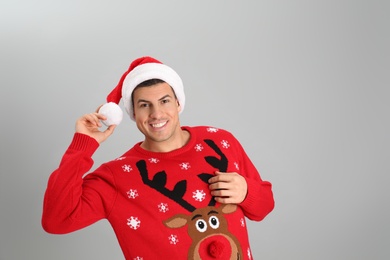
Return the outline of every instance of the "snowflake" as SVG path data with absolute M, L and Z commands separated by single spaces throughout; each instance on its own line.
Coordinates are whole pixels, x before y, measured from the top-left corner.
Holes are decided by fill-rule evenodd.
M 180 164 L 181 169 L 183 170 L 187 170 L 191 167 L 189 163 L 188 162 L 184 162 Z
M 123 160 L 127 157 L 120 157 L 114 160 L 121 161 L 119 160 Z
M 151 163 L 157 163 L 160 161 L 156 158 L 150 158 L 149 161 Z
M 239 169 L 239 164 L 236 162 L 234 162 L 235 167 L 238 171 Z
M 223 148 L 227 148 L 226 149 L 230 147 L 230 144 L 227 142 L 229 141 L 223 140 L 221 142 Z
M 139 228 L 140 226 L 141 221 L 136 217 L 131 216 L 129 219 L 126 220 L 128 221 L 127 224 L 130 228 L 135 230 Z
M 193 192 L 193 196 L 192 196 L 196 201 L 200 201 L 200 202 L 204 200 L 206 195 L 206 193 L 202 190 L 195 190 L 197 191 Z
M 164 213 L 168 211 L 169 210 L 168 206 L 169 205 L 165 203 L 161 203 L 158 205 L 159 211 Z
M 251 260 L 252 258 L 250 248 L 248 248 L 247 251 L 248 259 Z
M 245 227 L 245 222 L 244 218 L 241 218 L 240 220 L 242 228 L 243 227 Z
M 130 198 L 134 199 L 138 196 L 140 195 L 138 194 L 137 190 L 130 189 L 127 193 L 128 194 L 128 198 Z
M 197 152 L 199 152 L 203 150 L 205 148 L 201 145 L 203 144 L 196 144 L 195 147 L 194 147 Z
M 128 172 L 132 171 L 132 167 L 129 165 L 123 165 L 122 168 L 124 172 Z
M 176 235 L 171 234 L 168 238 L 170 242 L 170 244 L 172 244 L 176 245 L 179 241 Z
M 134 258 L 132 259 L 134 260 L 143 260 L 143 257 L 138 256 Z
M 211 127 L 207 128 L 207 131 L 211 133 L 214 133 L 218 131 L 218 129 L 216 128 Z

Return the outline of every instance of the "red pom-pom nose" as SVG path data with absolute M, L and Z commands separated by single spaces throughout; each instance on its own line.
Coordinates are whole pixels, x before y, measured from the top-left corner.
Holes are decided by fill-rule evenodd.
M 214 258 L 220 258 L 224 250 L 225 246 L 222 242 L 217 240 L 210 243 L 208 247 L 208 251 L 211 257 L 212 256 Z
M 204 260 L 211 259 L 228 260 L 231 258 L 232 252 L 232 247 L 230 244 L 229 240 L 223 235 L 214 235 L 204 239 L 204 240 L 200 242 L 199 249 L 199 254 L 201 259 L 206 259 Z

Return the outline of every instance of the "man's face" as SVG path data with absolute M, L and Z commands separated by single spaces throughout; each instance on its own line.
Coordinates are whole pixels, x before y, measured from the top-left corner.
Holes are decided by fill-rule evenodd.
M 145 136 L 145 145 L 149 146 L 149 149 L 156 145 L 158 146 L 162 144 L 169 144 L 176 141 L 180 131 L 179 116 L 180 106 L 170 85 L 164 82 L 152 86 L 136 88 L 133 93 L 134 117 L 138 128 Z

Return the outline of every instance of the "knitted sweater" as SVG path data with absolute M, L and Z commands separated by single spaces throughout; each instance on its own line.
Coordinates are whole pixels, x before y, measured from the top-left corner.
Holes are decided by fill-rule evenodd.
M 86 135 L 76 133 L 59 166 L 50 176 L 45 194 L 42 221 L 43 228 L 49 233 L 62 234 L 75 231 L 102 219 L 107 219 L 111 225 L 126 259 L 252 259 L 247 230 L 246 218 L 257 221 L 261 220 L 275 207 L 270 183 L 263 180 L 238 141 L 231 133 L 218 128 L 199 126 L 201 127 L 181 127 L 191 134 L 189 142 L 182 148 L 166 153 L 152 152 L 142 149 L 139 142 L 120 157 L 103 164 L 92 172 L 87 173 L 93 165 L 92 156 L 99 145 L 94 139 Z M 240 173 L 246 180 L 248 188 L 246 199 L 238 205 L 216 203 L 208 188 L 208 179 L 213 176 L 215 171 Z

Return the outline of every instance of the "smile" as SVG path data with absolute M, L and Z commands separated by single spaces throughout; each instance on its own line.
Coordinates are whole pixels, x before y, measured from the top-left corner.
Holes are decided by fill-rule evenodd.
M 167 121 L 164 121 L 164 122 L 153 124 L 150 125 L 154 128 L 159 128 L 164 126 L 165 124 L 166 126 Z

